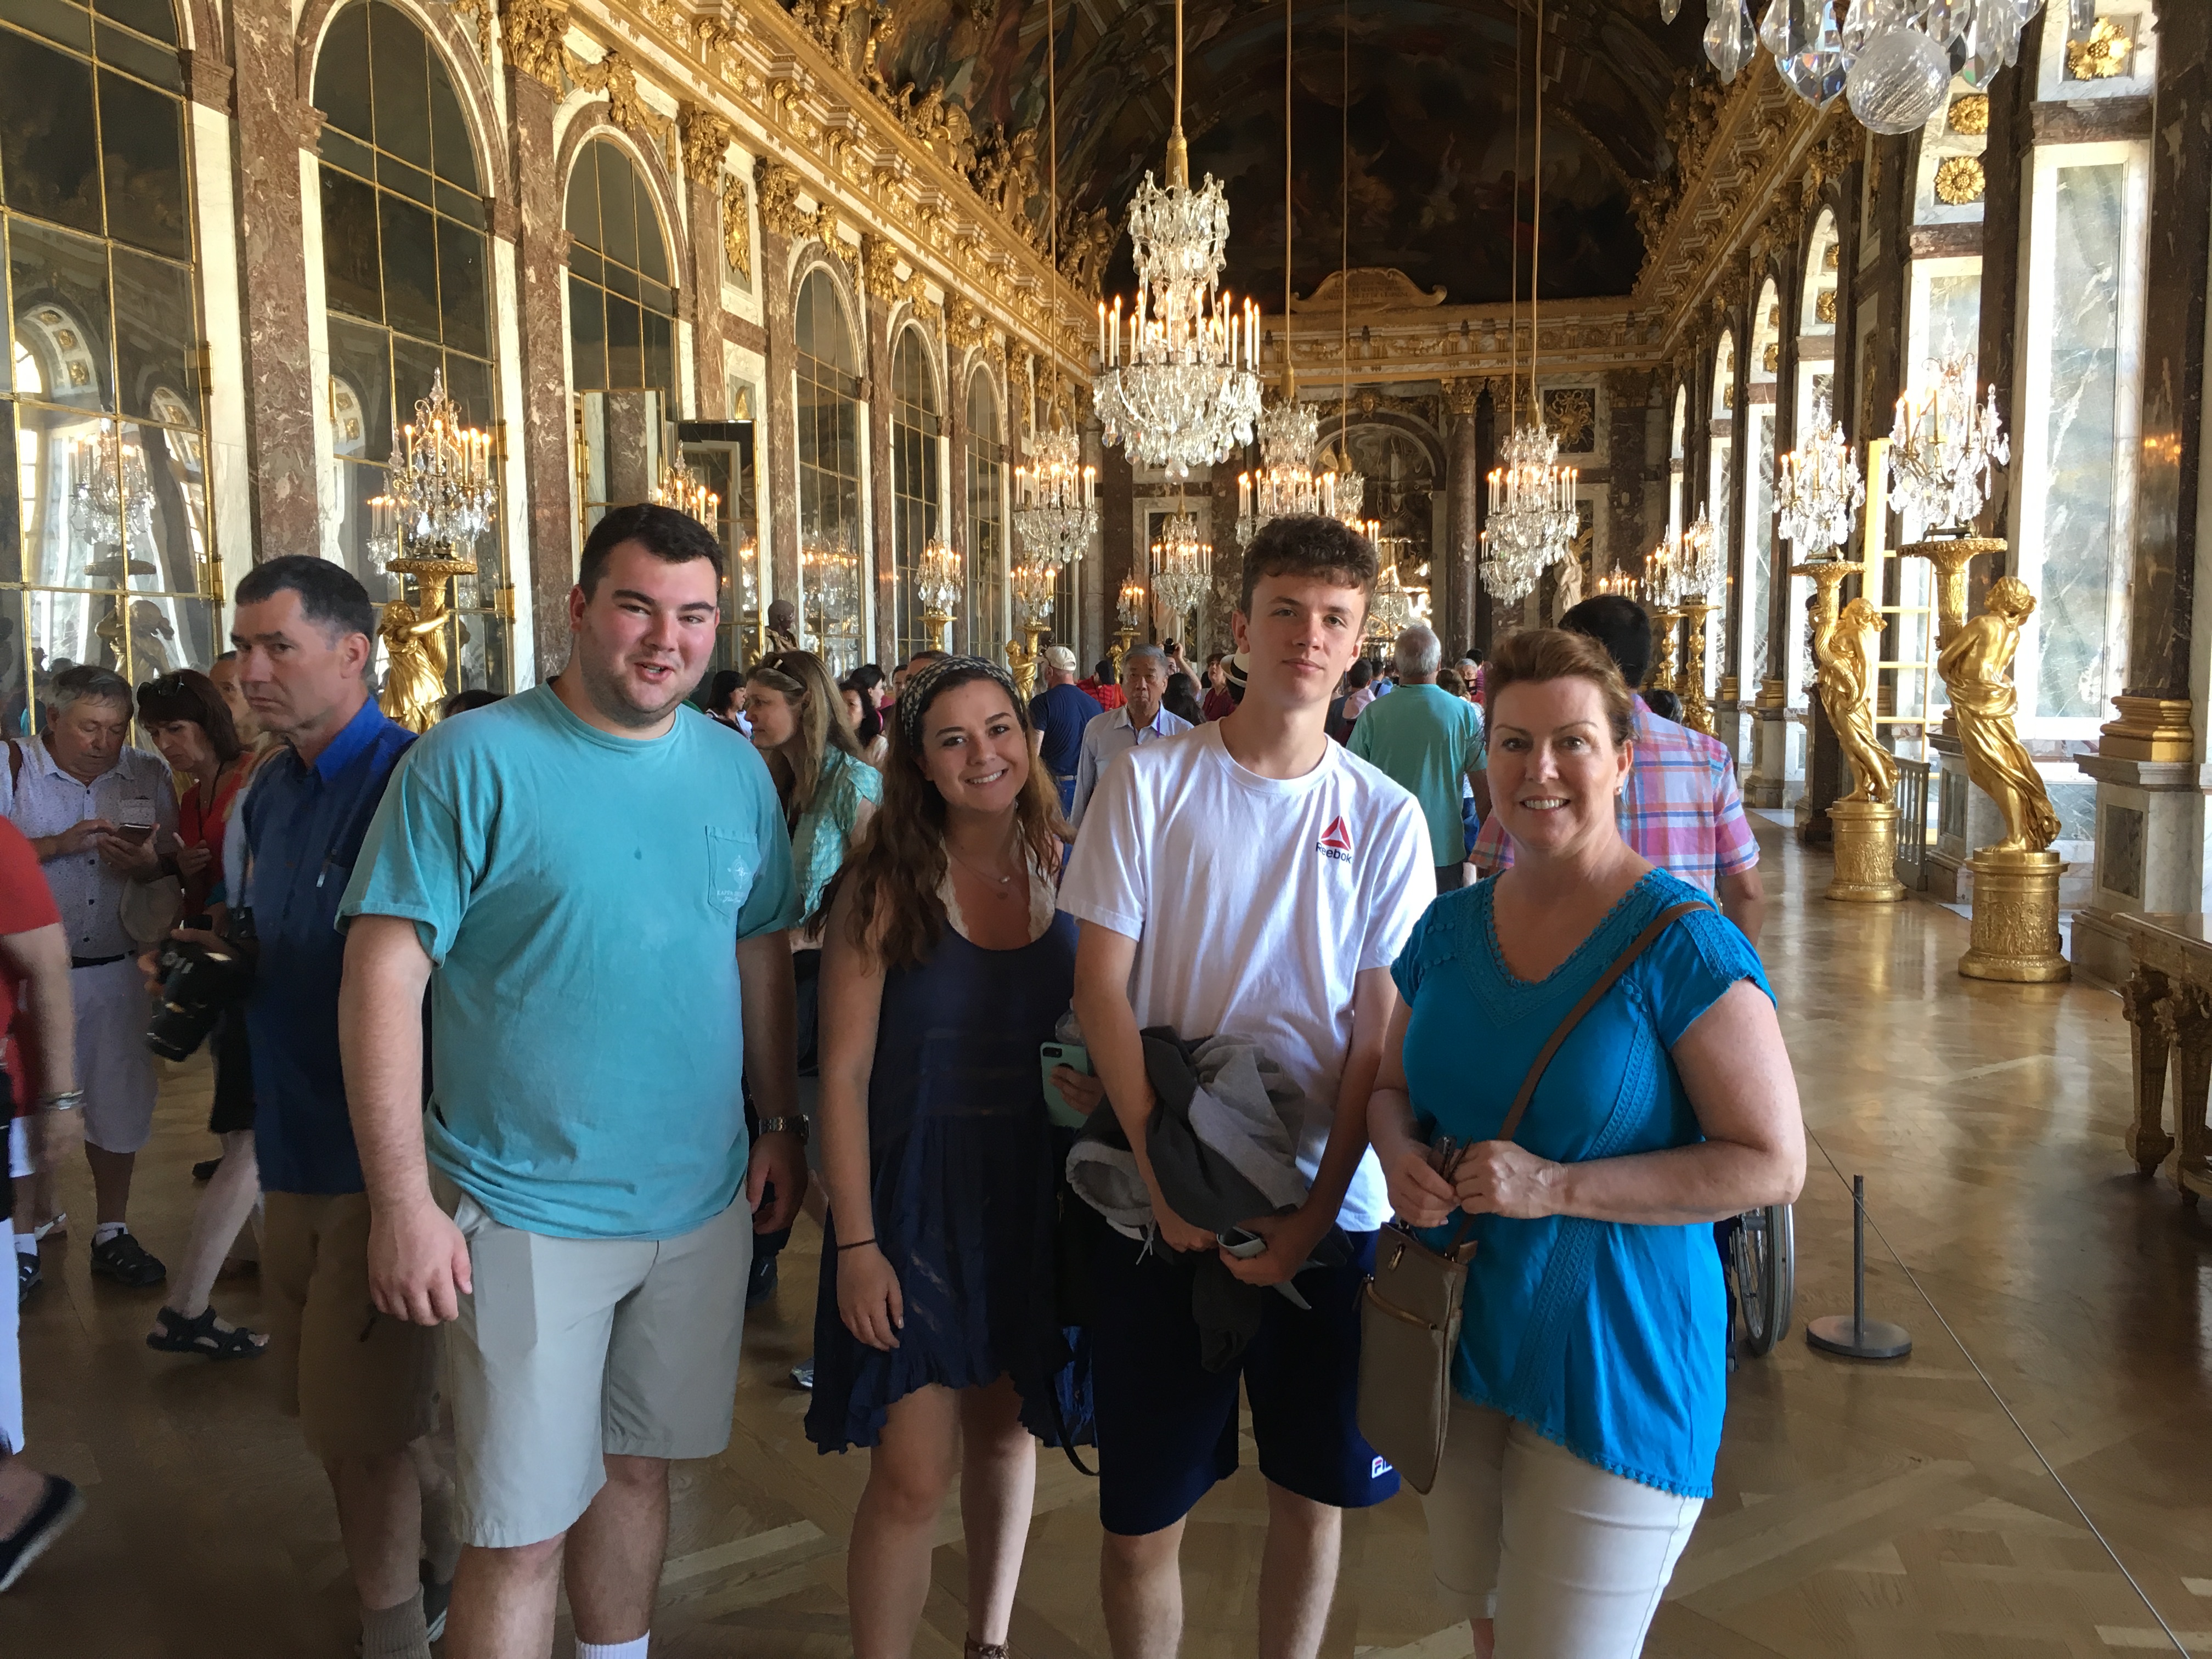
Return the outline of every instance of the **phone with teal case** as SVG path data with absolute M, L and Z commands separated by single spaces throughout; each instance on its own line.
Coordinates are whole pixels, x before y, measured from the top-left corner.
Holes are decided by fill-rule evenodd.
M 1049 1118 L 1057 1126 L 1081 1129 L 1088 1121 L 1088 1117 L 1068 1104 L 1051 1079 L 1054 1068 L 1064 1064 L 1082 1075 L 1091 1075 L 1092 1067 L 1086 1047 L 1054 1042 L 1040 1045 L 1042 1082 Z

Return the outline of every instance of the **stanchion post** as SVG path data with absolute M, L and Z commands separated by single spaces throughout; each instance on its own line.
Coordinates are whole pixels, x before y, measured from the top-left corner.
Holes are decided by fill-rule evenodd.
M 1844 1357 L 1869 1359 L 1893 1359 L 1909 1355 L 1912 1346 L 1909 1333 L 1901 1326 L 1865 1317 L 1865 1217 L 1863 1176 L 1853 1176 L 1854 1222 L 1854 1292 L 1852 1314 L 1848 1320 L 1841 1316 L 1827 1316 L 1808 1322 L 1806 1340 L 1814 1349 Z

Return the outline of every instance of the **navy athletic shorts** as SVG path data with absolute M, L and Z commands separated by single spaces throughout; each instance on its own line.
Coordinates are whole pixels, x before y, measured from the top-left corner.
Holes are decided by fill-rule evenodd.
M 1376 1232 L 1350 1233 L 1354 1259 L 1340 1267 L 1309 1269 L 1293 1281 L 1312 1308 L 1305 1312 L 1271 1291 L 1260 1331 L 1236 1365 L 1218 1373 L 1204 1370 L 1190 1299 L 1190 1274 L 1157 1245 L 1152 1253 L 1100 1222 L 1090 1251 L 1096 1301 L 1091 1322 L 1102 1524 L 1110 1533 L 1135 1537 L 1171 1527 L 1238 1466 L 1239 1380 L 1249 1399 L 1261 1471 L 1268 1480 L 1300 1497 L 1340 1508 L 1362 1508 L 1383 1502 L 1399 1491 L 1399 1474 L 1360 1437 L 1356 1422 L 1360 1295 L 1374 1261 Z

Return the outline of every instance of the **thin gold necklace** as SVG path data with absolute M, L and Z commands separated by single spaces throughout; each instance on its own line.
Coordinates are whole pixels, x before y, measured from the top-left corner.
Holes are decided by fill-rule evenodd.
M 945 846 L 949 854 L 978 876 L 996 884 L 990 890 L 995 897 L 1012 898 L 1011 884 L 1014 878 L 1014 874 L 1000 876 L 979 866 L 955 848 L 948 840 Z

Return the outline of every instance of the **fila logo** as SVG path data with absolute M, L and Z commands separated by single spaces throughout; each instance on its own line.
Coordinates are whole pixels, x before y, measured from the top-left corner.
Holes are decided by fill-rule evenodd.
M 1316 847 L 1324 856 L 1335 860 L 1349 862 L 1352 855 L 1353 845 L 1344 820 L 1340 815 L 1333 819 L 1323 833 Z
M 1370 1480 L 1378 1480 L 1393 1472 L 1392 1468 L 1383 1457 L 1376 1455 L 1372 1458 Z

